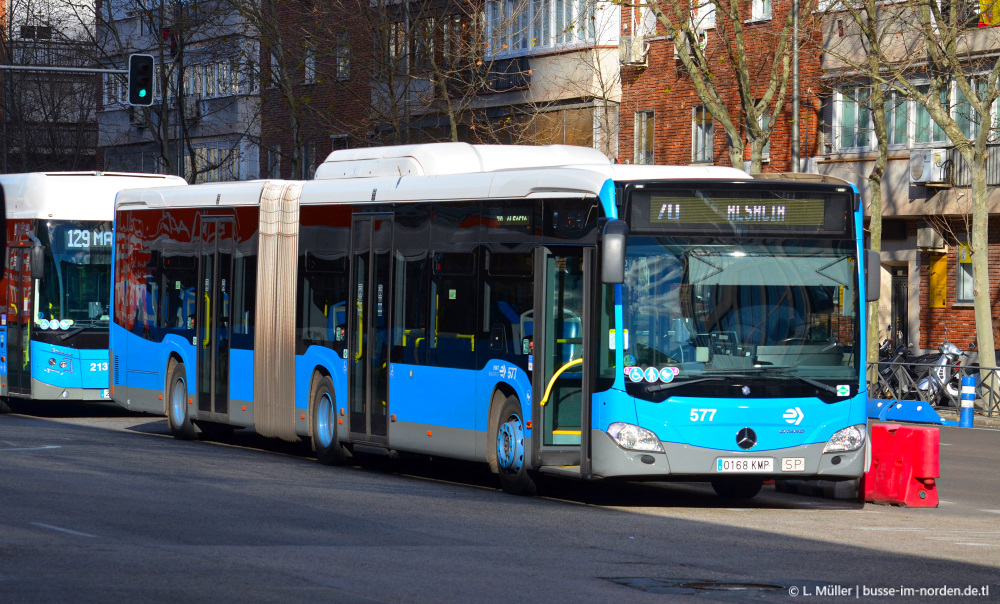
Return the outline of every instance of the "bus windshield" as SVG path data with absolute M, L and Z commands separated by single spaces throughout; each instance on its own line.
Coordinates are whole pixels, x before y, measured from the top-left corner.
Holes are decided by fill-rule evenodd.
M 110 279 L 110 268 L 112 236 L 112 223 L 108 221 L 53 221 L 39 222 L 38 241 L 46 248 L 44 278 L 40 281 L 35 302 L 35 322 L 38 329 L 59 332 L 89 327 L 108 328 L 111 290 Z
M 858 303 L 856 293 L 855 242 L 848 240 L 742 240 L 724 239 L 692 244 L 690 239 L 633 236 L 628 242 L 625 281 L 622 287 L 625 336 L 625 361 L 629 390 L 638 395 L 683 385 L 684 381 L 737 378 L 743 381 L 786 379 L 815 384 L 833 391 L 839 384 L 858 384 Z

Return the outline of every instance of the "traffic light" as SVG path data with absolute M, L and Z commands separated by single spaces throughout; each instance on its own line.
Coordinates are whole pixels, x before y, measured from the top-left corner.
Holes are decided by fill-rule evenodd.
M 129 56 L 128 79 L 128 104 L 133 105 L 147 106 L 152 104 L 153 96 L 153 56 L 144 54 L 133 54 Z

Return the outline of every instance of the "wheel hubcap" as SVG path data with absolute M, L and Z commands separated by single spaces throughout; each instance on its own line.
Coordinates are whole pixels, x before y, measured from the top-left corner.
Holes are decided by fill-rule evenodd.
M 524 440 L 523 429 L 520 419 L 516 416 L 511 416 L 507 421 L 499 427 L 497 439 L 497 452 L 498 466 L 506 472 L 516 474 L 522 469 L 524 457 Z
M 333 403 L 328 393 L 324 393 L 318 402 L 315 412 L 316 414 L 316 436 L 320 444 L 325 448 L 329 447 L 333 444 L 334 432 Z
M 177 380 L 174 384 L 171 393 L 171 413 L 173 417 L 175 426 L 179 426 L 183 424 L 185 417 L 185 401 L 186 395 L 182 380 Z

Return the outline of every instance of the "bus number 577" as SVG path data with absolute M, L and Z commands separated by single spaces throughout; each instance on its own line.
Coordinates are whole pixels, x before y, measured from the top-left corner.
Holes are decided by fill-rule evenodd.
M 692 422 L 707 421 L 712 422 L 717 409 L 713 409 L 705 408 L 701 409 L 697 408 L 691 408 L 690 419 Z

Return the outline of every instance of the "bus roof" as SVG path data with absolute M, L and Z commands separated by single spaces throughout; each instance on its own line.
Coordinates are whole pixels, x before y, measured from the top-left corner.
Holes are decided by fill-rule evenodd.
M 563 145 L 540 146 L 471 145 L 464 143 L 430 143 L 428 144 L 343 150 L 332 153 L 319 169 L 315 180 L 303 182 L 299 200 L 302 205 L 332 203 L 378 203 L 480 199 L 509 199 L 551 197 L 574 198 L 597 196 L 608 181 L 709 180 L 732 182 L 748 182 L 754 179 L 742 170 L 712 166 L 614 165 L 596 149 Z M 176 190 L 145 189 L 126 192 L 119 196 L 118 207 L 133 205 L 152 207 L 189 207 L 258 205 L 266 180 L 203 184 Z
M 593 148 L 568 145 L 531 146 L 527 145 L 474 145 L 466 143 L 429 143 L 423 144 L 352 149 L 333 151 L 316 171 L 315 180 L 336 180 L 385 177 L 458 175 L 509 170 L 563 167 L 574 167 L 592 169 L 608 168 L 607 174 L 616 180 L 721 178 L 742 180 L 750 177 L 745 172 L 729 168 L 710 166 L 633 166 L 614 164 L 601 152 Z
M 119 191 L 130 188 L 160 186 L 175 186 L 187 184 L 184 179 L 176 176 L 154 174 L 83 171 L 77 172 L 44 172 L 9 174 L 0 175 L 4 205 L 7 217 L 16 219 L 49 218 L 72 220 L 113 220 L 114 198 Z

